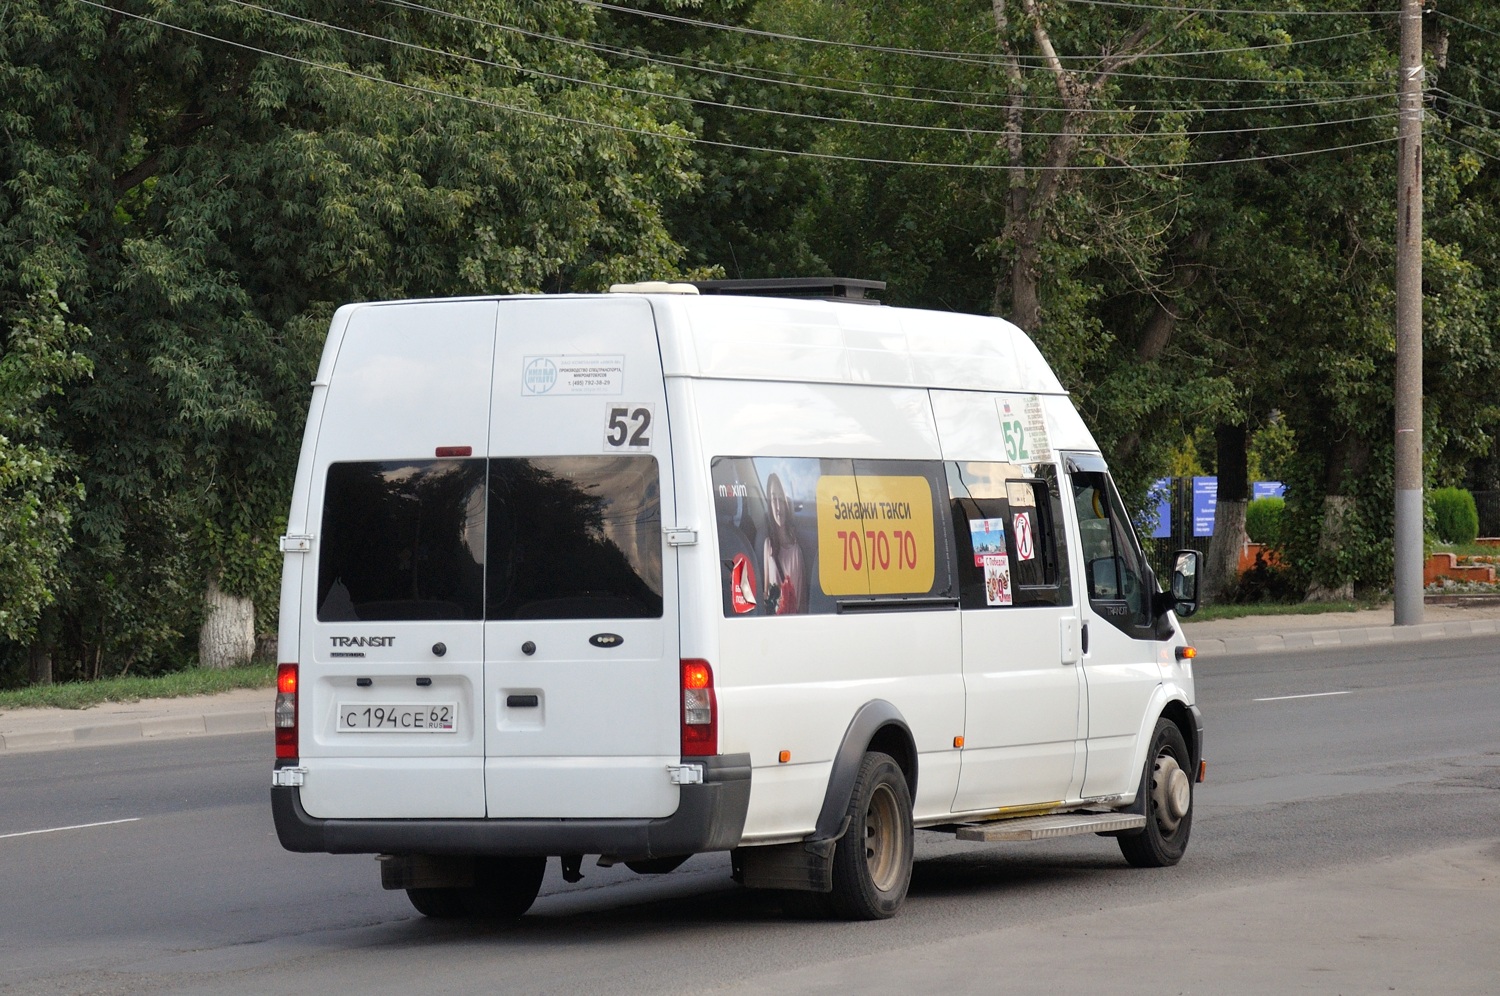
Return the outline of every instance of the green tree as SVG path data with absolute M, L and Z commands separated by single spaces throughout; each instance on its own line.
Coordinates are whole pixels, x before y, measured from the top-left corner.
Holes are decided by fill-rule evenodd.
M 0 103 L 7 140 L 1 225 L 10 231 L 40 213 L 61 258 L 56 297 L 91 335 L 79 346 L 95 376 L 67 381 L 45 420 L 89 496 L 71 518 L 51 522 L 52 535 L 75 543 L 60 578 L 38 573 L 41 597 L 58 597 L 56 649 L 64 673 L 82 675 L 170 664 L 203 618 L 205 590 L 258 601 L 264 631 L 279 569 L 276 541 L 323 329 L 335 305 L 347 299 L 600 288 L 613 281 L 671 274 L 681 252 L 661 221 L 665 205 L 695 187 L 678 127 L 664 122 L 659 101 L 642 95 L 644 71 L 616 69 L 579 43 L 596 30 L 591 10 L 565 1 L 475 0 L 450 15 L 397 3 L 350 5 L 311 1 L 268 6 L 201 0 L 119 4 L 117 12 L 82 3 L 18 0 L 1 11 L 0 56 L 7 82 Z M 21 278 L 5 271 L 6 300 L 24 301 Z

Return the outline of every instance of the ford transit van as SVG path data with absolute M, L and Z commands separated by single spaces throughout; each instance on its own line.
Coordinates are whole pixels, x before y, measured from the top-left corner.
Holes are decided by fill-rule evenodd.
M 379 854 L 382 880 L 429 916 L 517 916 L 532 904 L 550 857 L 574 880 L 585 857 L 663 873 L 697 852 L 728 851 L 744 886 L 811 891 L 841 918 L 887 918 L 901 906 L 912 871 L 914 828 L 985 842 L 1093 832 L 1113 836 L 1131 865 L 1171 866 L 1186 848 L 1203 758 L 1190 655 L 1177 619 L 1197 607 L 1197 554 L 1180 552 L 1166 593 L 1159 590 L 1096 442 L 1027 335 L 1003 320 L 838 301 L 726 293 L 723 285 L 641 284 L 600 295 L 515 296 L 352 304 L 336 312 L 317 373 L 283 549 L 273 810 L 280 841 L 292 851 Z

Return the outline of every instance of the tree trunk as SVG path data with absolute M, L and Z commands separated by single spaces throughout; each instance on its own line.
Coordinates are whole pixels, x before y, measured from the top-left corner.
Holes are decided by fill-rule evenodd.
M 230 595 L 220 589 L 216 580 L 210 580 L 205 597 L 206 615 L 200 632 L 199 663 L 204 668 L 224 669 L 250 663 L 255 650 L 254 613 L 253 600 L 248 597 Z
M 35 635 L 28 649 L 28 678 L 31 685 L 52 685 L 54 681 L 54 668 L 53 653 L 57 642 L 60 620 L 57 608 L 54 604 L 43 610 L 38 621 Z
M 1206 604 L 1218 603 L 1238 582 L 1238 566 L 1240 554 L 1248 538 L 1245 532 L 1245 521 L 1248 502 L 1248 435 L 1246 426 L 1218 425 L 1215 430 L 1217 461 L 1217 492 L 1214 533 L 1209 545 L 1205 570 L 1203 599 Z
M 1331 562 L 1341 544 L 1344 523 L 1354 508 L 1356 499 L 1349 496 L 1329 494 L 1324 497 L 1324 520 L 1319 542 L 1319 561 Z M 1315 580 L 1309 587 L 1305 600 L 1310 602 L 1329 601 L 1351 601 L 1354 596 L 1353 579 L 1329 581 Z
M 1052 74 L 1064 114 L 1061 131 L 1051 137 L 1033 185 L 1029 186 L 1024 166 L 1023 123 L 1025 96 L 1020 59 L 1008 42 L 1009 19 L 1005 0 L 992 0 L 992 8 L 1010 93 L 1006 107 L 1005 146 L 1009 163 L 1006 234 L 1014 242 L 1014 256 L 1007 271 L 997 278 L 992 306 L 994 315 L 1002 316 L 1005 289 L 1010 290 L 1010 320 L 1028 333 L 1036 334 L 1042 323 L 1040 258 L 1042 240 L 1047 236 L 1048 214 L 1067 184 L 1066 169 L 1087 132 L 1086 111 L 1113 74 L 1139 57 L 1136 51 L 1148 32 L 1144 25 L 1109 48 L 1086 75 L 1065 67 L 1054 46 L 1037 0 L 1020 0 L 1020 5 L 1046 69 Z
M 29 672 L 29 680 L 31 685 L 53 685 L 53 664 L 51 647 L 39 637 L 29 648 L 28 654 Z
M 1344 541 L 1345 526 L 1355 511 L 1357 498 L 1341 493 L 1365 473 L 1369 462 L 1370 449 L 1367 441 L 1357 433 L 1345 430 L 1342 435 L 1330 434 L 1325 446 L 1324 485 L 1324 518 L 1318 546 L 1317 571 L 1305 597 L 1307 601 L 1348 601 L 1354 598 L 1354 578 L 1344 577 L 1337 567 L 1337 554 Z

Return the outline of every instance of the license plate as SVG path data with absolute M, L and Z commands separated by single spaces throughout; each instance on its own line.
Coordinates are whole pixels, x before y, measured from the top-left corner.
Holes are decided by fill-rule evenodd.
M 398 704 L 360 704 L 341 704 L 339 708 L 338 731 L 345 732 L 446 733 L 457 733 L 457 707 L 455 703 Z

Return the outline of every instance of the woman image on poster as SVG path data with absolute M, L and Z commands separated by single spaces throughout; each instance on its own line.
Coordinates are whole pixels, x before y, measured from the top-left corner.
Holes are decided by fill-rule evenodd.
M 763 572 L 765 583 L 765 602 L 768 611 L 774 614 L 796 614 L 806 610 L 805 574 L 803 554 L 793 529 L 791 507 L 780 478 L 773 472 L 768 479 L 766 487 L 770 518 L 768 534 L 764 543 Z

